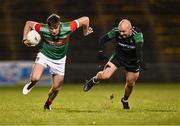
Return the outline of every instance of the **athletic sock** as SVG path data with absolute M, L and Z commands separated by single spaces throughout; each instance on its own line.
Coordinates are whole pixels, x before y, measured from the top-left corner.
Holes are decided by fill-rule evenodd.
M 45 104 L 47 105 L 51 105 L 52 104 L 52 100 L 48 99 Z
M 28 90 L 32 88 L 34 85 L 33 83 L 32 85 L 32 82 L 27 83 L 30 85 L 27 87 Z
M 125 96 L 125 94 L 123 98 L 124 101 L 128 101 L 129 96 Z
M 97 83 L 98 83 L 98 81 L 95 77 L 95 75 L 92 79 L 92 80 L 94 84 Z

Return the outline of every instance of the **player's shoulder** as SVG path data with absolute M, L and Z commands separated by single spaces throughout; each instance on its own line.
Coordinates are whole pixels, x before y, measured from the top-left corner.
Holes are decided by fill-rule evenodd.
M 120 32 L 119 31 L 118 27 L 114 27 L 112 30 L 112 31 L 116 32 Z
M 62 26 L 65 27 L 70 25 L 70 22 L 60 22 L 61 28 Z
M 144 41 L 143 38 L 143 34 L 140 28 L 133 26 L 132 32 L 133 30 L 133 35 L 132 35 L 136 42 L 137 41 L 140 42 L 138 41 L 142 42 Z
M 67 32 L 71 30 L 71 26 L 70 23 L 72 22 L 60 22 L 61 31 Z
M 41 23 L 40 31 L 43 32 L 48 32 L 49 30 L 48 29 L 48 25 L 44 23 Z
M 60 25 L 62 29 L 65 29 L 70 27 L 70 22 L 60 22 Z
M 118 27 L 116 27 L 112 28 L 109 32 L 110 33 L 112 33 L 116 35 L 120 33 L 119 32 Z
M 142 33 L 141 29 L 135 26 L 133 26 L 132 29 L 132 31 L 134 35 L 138 33 Z
M 108 33 L 107 32 L 108 37 L 112 39 L 116 37 L 119 33 L 119 31 L 117 27 L 112 28 Z
M 48 25 L 44 23 L 38 23 L 41 24 L 41 27 L 48 27 Z

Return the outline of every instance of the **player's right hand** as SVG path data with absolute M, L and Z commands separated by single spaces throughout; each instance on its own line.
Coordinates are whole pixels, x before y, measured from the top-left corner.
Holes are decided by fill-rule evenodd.
M 85 34 L 84 32 L 84 36 L 86 36 L 92 33 L 93 31 L 93 30 L 90 26 L 86 32 Z
M 28 47 L 33 47 L 35 45 L 32 45 L 30 41 L 26 39 L 23 39 L 23 43 Z

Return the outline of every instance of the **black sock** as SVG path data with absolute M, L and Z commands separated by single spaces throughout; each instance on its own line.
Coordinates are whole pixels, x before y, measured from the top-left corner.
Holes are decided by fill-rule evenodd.
M 32 86 L 32 82 L 27 83 L 30 84 L 27 88 L 29 91 L 30 87 L 31 89 L 33 85 Z
M 28 83 L 30 84 L 27 88 L 28 90 L 34 86 L 36 82 L 32 82 L 32 81 Z
M 128 100 L 129 96 L 125 96 L 125 94 L 123 98 L 125 101 Z

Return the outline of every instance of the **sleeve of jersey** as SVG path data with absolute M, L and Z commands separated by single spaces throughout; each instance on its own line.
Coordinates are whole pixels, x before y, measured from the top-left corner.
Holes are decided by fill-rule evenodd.
M 111 39 L 115 38 L 116 34 L 116 29 L 115 28 L 113 29 L 107 33 L 108 37 Z
M 108 34 L 106 34 L 100 38 L 99 41 L 99 50 L 103 50 L 104 48 L 104 44 L 112 39 L 110 38 L 109 38 Z
M 38 32 L 40 32 L 40 27 L 41 29 L 42 24 L 38 23 L 36 25 L 35 23 L 34 29 Z
M 143 61 L 143 46 L 144 38 L 143 40 L 143 35 L 140 31 L 140 33 L 137 33 L 134 38 L 136 43 L 136 55 L 138 60 Z
M 79 22 L 76 20 L 70 22 L 71 32 L 74 32 L 79 26 Z
M 143 43 L 144 42 L 143 35 L 141 32 L 139 33 L 137 33 L 134 37 L 136 43 Z

